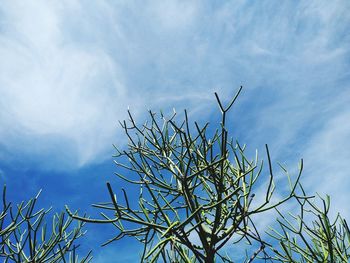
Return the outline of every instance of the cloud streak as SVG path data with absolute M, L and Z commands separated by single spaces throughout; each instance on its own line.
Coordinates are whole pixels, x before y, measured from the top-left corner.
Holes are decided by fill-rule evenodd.
M 117 66 L 106 52 L 94 46 L 82 46 L 75 40 L 69 37 L 64 27 L 61 6 L 56 6 L 44 1 L 33 4 L 11 2 L 4 6 L 5 14 L 2 18 L 3 29 L 0 39 L 1 46 L 0 51 L 2 59 L 0 80 L 1 86 L 1 118 L 0 141 L 12 154 L 22 151 L 33 154 L 40 158 L 45 157 L 40 153 L 44 149 L 45 154 L 56 151 L 62 152 L 68 147 L 74 154 L 65 153 L 67 158 L 75 157 L 73 163 L 65 162 L 69 165 L 79 165 L 93 161 L 94 157 L 106 153 L 106 140 L 112 144 L 115 125 L 114 119 L 118 111 L 124 109 L 127 101 L 125 88 L 119 75 Z M 123 100 L 125 103 L 116 103 Z M 63 141 L 61 146 L 59 140 Z
M 24 2 L 4 0 L 0 7 L 0 165 L 0 179 L 7 181 L 14 177 L 4 167 L 28 170 L 17 181 L 26 190 L 28 180 L 32 180 L 31 170 L 40 171 L 41 183 L 29 182 L 36 188 L 43 184 L 46 170 L 52 170 L 56 181 L 46 185 L 55 190 L 55 200 L 63 192 L 71 194 L 78 189 L 87 188 L 83 195 L 75 196 L 76 203 L 101 194 L 97 189 L 98 173 L 105 174 L 110 171 L 98 170 L 94 164 L 103 162 L 113 154 L 112 142 L 121 146 L 126 143 L 117 121 L 125 118 L 128 105 L 138 121 L 142 120 L 147 109 L 170 111 L 174 106 L 180 111 L 187 107 L 193 120 L 216 122 L 217 114 L 213 92 L 217 91 L 222 99 L 228 101 L 241 84 L 245 88 L 230 116 L 232 135 L 254 151 L 256 147 L 263 150 L 265 143 L 269 143 L 271 156 L 293 170 L 302 156 L 305 162 L 303 181 L 310 192 L 330 193 L 334 201 L 334 211 L 340 211 L 345 217 L 350 217 L 348 206 L 350 178 L 347 169 L 350 145 L 349 133 L 350 102 L 350 36 L 348 32 L 350 25 L 350 2 L 346 0 L 328 1 L 226 1 L 222 2 L 204 1 L 150 1 L 147 5 L 138 1 L 49 1 Z M 117 257 L 111 249 L 95 254 L 98 262 Z M 73 184 L 71 173 L 86 179 Z M 269 225 L 269 221 L 261 220 L 262 227 Z M 60 181 L 66 188 L 55 187 Z M 59 170 L 68 170 L 63 177 Z M 97 243 L 92 239 L 91 246 Z
M 268 2 L 229 1 L 224 3 L 167 1 L 149 3 L 146 7 L 135 1 L 114 3 L 106 1 L 87 4 L 82 1 L 20 3 L 7 0 L 1 7 L 0 26 L 0 127 L 1 161 L 12 162 L 17 159 L 29 160 L 45 168 L 57 169 L 57 162 L 61 163 L 60 168 L 75 168 L 103 160 L 112 154 L 112 143 L 123 144 L 116 120 L 124 119 L 128 104 L 138 119 L 148 109 L 190 108 L 194 118 L 202 119 L 211 118 L 214 107 L 213 91 L 218 91 L 224 99 L 231 96 L 240 84 L 246 87 L 234 113 L 234 135 L 252 147 L 260 147 L 268 142 L 275 157 L 295 162 L 303 155 L 307 161 L 306 166 L 315 167 L 331 152 L 336 151 L 340 159 L 345 161 L 348 157 L 346 151 L 334 147 L 334 140 L 346 149 L 349 145 L 344 113 L 349 111 L 349 36 L 347 32 L 350 22 L 348 1 Z M 314 169 L 309 169 L 307 177 L 318 178 Z M 349 183 L 343 170 L 336 175 Z M 335 185 L 341 184 L 341 179 L 333 181 Z M 336 167 L 335 160 L 330 166 Z

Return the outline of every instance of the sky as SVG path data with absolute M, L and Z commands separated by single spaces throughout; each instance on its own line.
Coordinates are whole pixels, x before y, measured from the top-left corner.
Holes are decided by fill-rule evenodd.
M 268 143 L 274 163 L 281 162 L 292 171 L 296 170 L 299 160 L 303 158 L 305 167 L 302 180 L 309 193 L 331 194 L 333 211 L 339 212 L 346 218 L 350 218 L 349 197 L 350 178 L 348 167 L 350 156 L 350 3 L 346 0 L 321 1 L 105 1 L 64 0 L 60 1 L 24 1 L 2 0 L 0 6 L 0 181 L 7 184 L 9 195 L 13 200 L 29 199 L 42 187 L 41 204 L 61 211 L 66 203 L 73 208 L 93 213 L 90 204 L 108 200 L 105 184 L 109 180 L 117 187 L 121 187 L 113 173 L 117 171 L 113 163 L 114 144 L 122 148 L 126 146 L 127 140 L 117 121 L 125 119 L 128 107 L 137 120 L 144 120 L 148 109 L 170 112 L 174 107 L 179 112 L 187 108 L 191 119 L 217 124 L 218 110 L 213 93 L 217 92 L 224 101 L 228 101 L 242 84 L 243 90 L 230 115 L 231 135 L 252 150 L 259 149 L 263 153 L 264 145 Z M 116 256 L 121 263 L 135 258 L 136 243 L 128 240 L 94 251 L 95 262 L 106 262 Z M 105 240 L 111 227 L 92 227 L 85 243 L 94 248 Z

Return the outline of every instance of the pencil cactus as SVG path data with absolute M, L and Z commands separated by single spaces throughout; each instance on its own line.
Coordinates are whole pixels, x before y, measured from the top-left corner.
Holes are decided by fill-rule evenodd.
M 216 130 L 209 129 L 209 122 L 202 127 L 196 122 L 192 125 L 185 110 L 183 121 L 178 122 L 176 112 L 167 119 L 161 112 L 159 116 L 149 110 L 149 121 L 140 125 L 136 123 L 132 114 L 128 110 L 129 120 L 120 123 L 129 141 L 126 149 L 116 149 L 117 176 L 125 183 L 137 190 L 139 194 L 135 202 L 135 191 L 129 192 L 123 188 L 117 198 L 111 184 L 106 183 L 111 202 L 92 205 L 100 209 L 102 218 L 97 219 L 76 215 L 66 208 L 71 217 L 84 222 L 115 225 L 117 234 L 102 245 L 106 245 L 125 237 L 134 237 L 143 244 L 143 249 L 140 253 L 141 262 L 197 262 L 201 263 L 226 262 L 234 262 L 226 251 L 239 251 L 239 262 L 252 262 L 258 260 L 273 262 L 299 262 L 304 256 L 305 262 L 347 262 L 349 242 L 349 231 L 345 221 L 339 219 L 336 223 L 331 225 L 326 211 L 313 207 L 312 215 L 316 216 L 318 223 L 314 223 L 314 231 L 303 220 L 303 213 L 307 211 L 305 204 L 312 204 L 315 196 L 307 196 L 300 182 L 303 166 L 302 159 L 297 174 L 293 179 L 283 166 L 280 171 L 287 176 L 283 185 L 276 185 L 274 172 L 268 146 L 266 145 L 267 166 L 258 159 L 258 155 L 251 159 L 247 157 L 244 146 L 228 137 L 227 115 L 241 91 L 242 86 L 226 108 L 217 94 L 215 94 L 221 114 L 221 122 Z M 280 211 L 280 207 L 290 201 L 296 201 L 301 210 L 299 231 L 293 228 L 285 222 L 286 218 Z M 276 211 L 277 223 L 281 227 L 270 232 L 272 239 L 262 235 L 256 223 L 261 218 L 267 216 L 268 211 Z M 306 248 L 297 245 L 291 237 L 288 230 L 300 237 Z M 283 187 L 284 196 L 280 190 L 278 197 L 274 194 L 277 186 Z M 242 242 L 248 243 L 248 247 L 242 256 Z M 304 240 L 304 231 L 308 232 L 310 238 Z M 266 183 L 266 189 L 260 192 L 262 183 Z M 309 248 L 309 242 L 313 242 L 313 246 Z M 282 249 L 275 248 L 280 244 Z M 322 253 L 328 256 L 322 258 Z M 284 183 L 288 185 L 288 192 Z
M 52 218 L 51 225 L 48 221 L 48 215 L 51 209 L 46 210 L 42 208 L 37 211 L 36 205 L 40 192 L 33 198 L 26 202 L 21 202 L 20 204 L 14 205 L 6 200 L 6 186 L 4 186 L 2 198 L 2 209 L 0 213 L 0 258 L 3 262 L 28 263 L 58 262 L 63 263 L 88 263 L 91 259 L 90 253 L 82 259 L 79 259 L 76 250 L 78 246 L 75 241 L 85 234 L 82 229 L 84 222 L 77 222 L 76 226 L 72 228 L 72 218 L 67 216 L 65 213 L 55 214 Z

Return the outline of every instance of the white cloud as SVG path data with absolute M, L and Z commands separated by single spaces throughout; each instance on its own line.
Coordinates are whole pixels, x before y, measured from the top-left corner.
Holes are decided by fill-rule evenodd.
M 150 5 L 150 13 L 154 15 L 154 20 L 158 26 L 163 27 L 163 30 L 183 30 L 187 27 L 192 25 L 193 21 L 195 20 L 196 12 L 198 7 L 193 2 L 177 1 L 160 1 L 156 4 Z
M 322 195 L 329 194 L 331 195 L 332 205 L 332 213 L 335 213 L 340 210 L 345 218 L 350 218 L 350 210 L 348 204 L 349 197 L 348 192 L 350 184 L 348 168 L 350 157 L 350 126 L 349 121 L 350 115 L 350 111 L 348 111 L 338 113 L 326 122 L 324 127 L 317 132 L 306 146 L 305 156 L 307 156 L 306 162 L 308 165 L 305 172 L 307 177 L 305 181 L 309 189 L 316 191 Z
M 59 169 L 76 168 L 103 160 L 112 154 L 112 143 L 125 144 L 117 120 L 124 119 L 128 104 L 139 120 L 146 109 L 165 110 L 188 108 L 194 119 L 208 119 L 216 108 L 213 90 L 218 91 L 223 100 L 228 101 L 239 85 L 245 88 L 227 123 L 233 124 L 231 134 L 247 144 L 249 149 L 261 148 L 268 142 L 272 158 L 296 169 L 299 158 L 304 157 L 305 169 L 302 179 L 310 190 L 332 195 L 334 210 L 350 216 L 348 205 L 350 180 L 347 168 L 350 145 L 349 141 L 350 127 L 347 123 L 350 116 L 349 71 L 350 52 L 348 28 L 350 24 L 349 1 L 319 1 L 274 3 L 270 2 L 231 1 L 220 3 L 211 2 L 153 1 L 146 6 L 136 1 L 101 1 L 95 2 L 79 1 L 4 1 L 0 5 L 0 162 L 9 162 L 14 166 L 27 168 L 33 161 L 40 168 Z M 113 246 L 102 255 L 95 254 L 97 263 L 116 258 Z M 275 220 L 272 216 L 258 220 L 262 229 Z M 292 210 L 288 204 L 284 209 Z M 129 259 L 120 257 L 121 262 Z
M 3 19 L 6 29 L 0 38 L 1 69 L 0 82 L 1 86 L 0 90 L 1 116 L 0 143 L 10 148 L 24 148 L 23 151 L 30 151 L 34 154 L 47 142 L 43 137 L 62 137 L 70 142 L 78 155 L 75 159 L 76 164 L 69 163 L 74 166 L 93 161 L 96 156 L 106 154 L 106 140 L 110 148 L 114 138 L 117 118 L 121 116 L 118 112 L 125 109 L 128 101 L 126 91 L 123 85 L 118 67 L 106 52 L 98 47 L 84 47 L 76 44 L 74 40 L 67 38 L 61 24 L 63 18 L 60 14 L 60 9 L 46 2 L 33 4 L 23 3 L 17 5 L 13 3 L 6 5 L 6 14 Z M 15 137 L 21 137 L 26 142 L 18 147 L 13 145 L 18 141 Z M 56 151 L 60 145 L 45 145 L 51 151 Z M 33 146 L 32 137 L 38 138 Z
M 168 110 L 173 107 L 194 109 L 192 113 L 200 118 L 209 117 L 214 104 L 213 90 L 218 91 L 223 99 L 230 97 L 241 83 L 246 87 L 235 110 L 235 122 L 240 125 L 233 135 L 247 139 L 248 146 L 253 147 L 269 143 L 276 158 L 283 155 L 283 149 L 290 148 L 287 156 L 291 157 L 293 143 L 304 143 L 313 138 L 313 130 L 309 127 L 306 135 L 302 133 L 310 122 L 314 128 L 328 121 L 329 116 L 318 112 L 321 103 L 327 103 L 327 108 L 339 109 L 341 95 L 336 95 L 338 100 L 326 101 L 330 93 L 340 94 L 346 86 L 349 48 L 346 44 L 346 30 L 350 20 L 349 15 L 344 11 L 348 5 L 347 1 L 339 1 L 333 4 L 318 1 L 296 4 L 285 3 L 278 6 L 260 2 L 253 5 L 243 1 L 220 4 L 176 1 L 154 2 L 144 7 L 133 1 L 114 3 L 105 1 L 87 4 L 77 0 L 62 2 L 38 1 L 34 3 L 7 1 L 2 5 L 0 28 L 0 108 L 0 143 L 6 148 L 0 154 L 2 159 L 26 153 L 25 157 L 33 155 L 61 159 L 65 165 L 78 166 L 101 160 L 112 153 L 111 144 L 121 142 L 117 120 L 124 118 L 127 105 L 138 116 L 148 108 Z M 296 149 L 295 159 L 299 159 L 302 149 Z

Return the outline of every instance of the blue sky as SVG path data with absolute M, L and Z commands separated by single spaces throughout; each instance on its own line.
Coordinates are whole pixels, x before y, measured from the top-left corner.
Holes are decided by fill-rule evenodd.
M 93 213 L 90 204 L 108 199 L 104 184 L 108 179 L 118 187 L 113 162 L 113 144 L 125 147 L 126 139 L 117 121 L 126 118 L 126 111 L 129 106 L 136 119 L 143 120 L 148 109 L 170 111 L 174 106 L 179 112 L 187 107 L 193 120 L 216 122 L 217 110 L 213 93 L 218 92 L 224 100 L 229 100 L 239 86 L 245 87 L 231 115 L 232 135 L 251 149 L 263 149 L 265 143 L 269 144 L 274 161 L 285 163 L 293 172 L 300 158 L 304 158 L 305 164 L 303 182 L 310 192 L 328 193 L 332 197 L 334 209 L 350 219 L 349 199 L 350 175 L 348 169 L 350 155 L 350 2 L 346 0 L 332 1 L 217 1 L 132 1 L 18 1 L 2 0 L 0 7 L 0 181 L 9 185 L 9 195 L 16 200 L 27 199 L 43 187 L 42 206 L 54 205 L 55 209 L 61 210 L 65 204 Z M 136 256 L 129 240 L 94 252 L 96 262 L 109 262 L 108 258 L 117 255 L 121 263 L 126 261 L 122 257 Z M 110 230 L 103 228 L 92 228 L 87 243 L 92 245 L 103 240 Z

